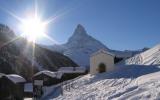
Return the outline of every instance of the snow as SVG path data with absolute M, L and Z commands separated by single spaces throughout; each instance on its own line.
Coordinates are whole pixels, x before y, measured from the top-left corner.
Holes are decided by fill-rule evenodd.
M 35 74 L 34 76 L 39 76 L 37 75 L 43 74 L 47 75 L 53 78 L 57 78 L 60 79 L 63 74 L 63 73 L 58 72 L 54 72 L 46 70 L 42 70 L 44 71 L 41 71 Z
M 7 75 L 3 73 L 0 73 L 0 78 L 4 76 L 6 77 L 13 82 L 16 83 L 26 82 L 26 80 L 22 77 L 18 75 L 14 74 L 9 74 Z
M 89 58 L 91 54 L 97 51 L 102 48 L 109 49 L 99 41 L 95 39 L 89 35 L 88 36 L 87 32 L 83 26 L 79 24 L 76 28 L 72 36 L 69 38 L 67 43 L 61 45 L 60 47 L 63 47 L 64 50 L 60 50 L 64 52 L 62 53 L 67 56 L 80 66 L 84 67 L 88 67 L 89 65 Z M 54 45 L 53 48 L 55 48 Z
M 6 75 L 7 78 L 11 80 L 11 81 L 15 83 L 19 83 L 26 82 L 26 80 L 22 77 L 18 75 L 14 74 L 13 74 Z
M 61 89 L 60 85 L 62 84 L 59 84 L 51 86 L 46 87 L 48 86 L 43 87 L 43 91 L 45 91 L 41 99 L 44 100 L 50 100 L 52 98 L 58 97 L 61 93 Z
M 85 73 L 86 69 L 82 67 L 61 67 L 58 71 L 58 72 L 65 73 Z
M 142 76 L 137 78 L 137 84 L 140 84 L 138 85 L 142 84 L 153 81 L 157 79 L 160 79 L 160 72 L 154 72 L 156 73 L 152 73 L 145 75 Z
M 3 75 L 4 76 L 6 75 L 4 73 L 0 73 L 0 79 Z
M 143 65 L 155 65 L 160 64 L 160 45 L 158 45 L 146 51 L 136 55 L 135 56 L 120 63 L 121 65 L 125 64 L 126 65 L 134 64 Z
M 89 74 L 76 80 L 72 81 L 71 85 L 72 84 L 73 84 L 69 92 L 65 88 L 68 84 L 67 85 L 63 87 L 64 91 L 63 95 L 58 96 L 60 97 L 54 98 L 54 100 L 127 100 L 125 99 L 132 100 L 152 100 L 159 99 L 160 97 L 160 81 L 158 76 L 160 76 L 160 66 L 142 66 L 133 65 L 129 66 L 125 66 L 124 68 L 117 70 L 113 72 L 108 73 L 104 73 L 96 75 L 91 75 Z M 151 79 L 146 79 L 149 77 Z
M 73 79 L 66 82 L 61 83 L 59 87 L 57 87 L 55 92 L 55 87 L 47 87 L 49 88 L 45 90 L 49 92 L 47 92 L 46 97 L 44 100 L 74 100 L 159 100 L 160 98 L 160 65 L 159 61 L 160 57 L 160 46 L 158 45 L 144 52 L 134 56 L 131 58 L 124 60 L 116 65 L 116 69 L 113 71 L 94 75 L 90 75 L 90 74 Z M 64 68 L 60 69 L 61 71 L 72 70 L 73 70 L 72 66 L 71 68 Z
M 44 100 L 51 100 L 52 98 L 56 98 L 57 97 L 63 93 L 63 91 L 62 87 L 66 84 L 72 82 L 72 81 L 77 79 L 81 77 L 80 76 L 78 77 L 77 78 L 65 81 L 56 85 L 50 86 L 45 86 L 43 89 L 43 91 L 45 91 L 41 99 Z
M 160 53 L 160 46 L 158 45 L 148 50 L 133 57 L 123 61 L 117 64 L 115 70 L 111 72 L 93 75 L 89 74 L 75 80 L 71 81 L 65 85 L 61 86 L 63 87 L 63 96 L 62 94 L 55 98 L 52 99 L 57 100 L 127 100 L 156 100 L 160 99 L 160 79 L 159 81 L 160 75 L 160 65 L 158 61 L 160 58 L 159 59 Z M 70 91 L 65 88 L 67 87 L 70 86 Z

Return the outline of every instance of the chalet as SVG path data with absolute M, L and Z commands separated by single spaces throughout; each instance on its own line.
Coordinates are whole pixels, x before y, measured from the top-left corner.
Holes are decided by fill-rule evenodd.
M 94 74 L 98 73 L 107 72 L 114 70 L 114 61 L 115 55 L 109 52 L 104 49 L 102 49 L 100 50 L 95 53 L 91 55 L 90 60 L 90 74 Z
M 62 75 L 62 73 L 52 72 L 53 71 L 43 70 L 45 71 L 41 71 L 37 73 L 33 76 L 33 81 L 40 80 L 44 81 L 43 82 L 43 86 L 48 86 L 53 85 L 59 83 Z
M 24 94 L 24 84 L 26 81 L 24 78 L 18 75 L 12 74 L 8 75 L 4 75 L 1 77 L 0 78 L 0 100 L 23 100 Z
M 61 79 L 62 73 L 52 72 L 53 71 L 43 70 L 45 71 L 41 71 L 35 74 L 32 79 L 33 81 L 33 97 L 37 100 L 38 98 L 38 100 L 42 97 L 43 93 L 45 90 L 44 89 L 45 87 L 57 84 L 61 82 Z

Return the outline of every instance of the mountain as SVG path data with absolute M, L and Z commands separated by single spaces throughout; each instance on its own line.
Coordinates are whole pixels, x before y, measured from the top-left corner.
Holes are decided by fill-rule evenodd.
M 36 44 L 34 45 L 21 37 L 17 37 L 13 31 L 7 26 L 2 24 L 0 24 L 0 71 L 1 73 L 12 74 L 18 74 L 23 76 L 27 79 L 31 78 L 34 73 L 38 71 L 46 69 L 47 70 L 55 71 L 59 69 L 57 68 L 64 67 L 68 67 L 72 66 L 74 67 L 79 66 L 75 63 L 69 58 L 60 53 L 53 51 L 47 49 L 42 47 L 41 46 Z
M 134 55 L 143 51 L 144 50 L 132 51 L 124 51 L 112 50 L 107 47 L 99 41 L 92 37 L 93 36 L 88 35 L 87 31 L 85 29 L 82 25 L 78 24 L 74 32 L 73 31 L 73 35 L 68 39 L 67 43 L 60 45 L 55 45 L 47 47 L 48 48 L 51 50 L 56 51 L 62 53 L 70 58 L 80 66 L 87 67 L 89 66 L 89 61 L 90 55 L 102 48 L 107 50 L 112 53 L 116 55 L 116 57 L 124 58 L 128 58 Z
M 160 65 L 160 45 L 156 45 L 156 46 L 148 50 L 146 50 L 146 51 L 136 55 L 128 59 L 121 62 L 119 63 L 123 65 L 123 64 L 128 65 L 132 64 L 145 65 Z
M 79 24 L 75 30 L 73 34 L 69 39 L 67 43 L 62 45 L 62 46 L 66 48 L 65 49 L 63 53 L 63 54 L 67 56 L 77 63 L 78 65 L 83 66 L 88 66 L 89 62 L 89 58 L 92 53 L 97 51 L 98 50 L 102 48 L 104 48 L 108 50 L 108 48 L 99 41 L 95 39 L 89 35 L 87 33 L 83 26 Z

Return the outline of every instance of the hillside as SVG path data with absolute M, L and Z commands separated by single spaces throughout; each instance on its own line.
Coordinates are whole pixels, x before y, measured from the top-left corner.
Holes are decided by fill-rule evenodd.
M 143 65 L 159 65 L 160 63 L 160 45 L 156 45 L 156 46 L 146 51 L 136 55 L 129 59 L 125 60 L 120 63 L 121 65 L 125 64 L 126 65 L 134 64 Z
M 15 74 L 19 74 L 23 76 L 28 79 L 36 72 L 45 69 L 55 71 L 59 68 L 62 67 L 79 66 L 75 63 L 69 58 L 60 53 L 51 51 L 40 46 L 36 44 L 35 43 L 34 49 L 32 43 L 28 43 L 27 40 L 26 40 L 21 37 L 17 37 L 15 34 L 8 26 L 1 24 L 0 27 L 0 72 L 3 73 L 9 74 L 13 73 Z

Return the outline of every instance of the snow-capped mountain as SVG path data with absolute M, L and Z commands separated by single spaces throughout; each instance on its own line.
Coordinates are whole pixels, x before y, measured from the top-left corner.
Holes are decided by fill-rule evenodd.
M 76 28 L 72 36 L 71 36 L 66 44 L 64 44 L 67 49 L 79 49 L 86 48 L 86 47 L 94 49 L 105 48 L 107 49 L 107 47 L 101 43 L 101 42 L 95 39 L 89 35 L 87 33 L 83 26 L 79 24 Z
M 108 48 L 99 41 L 95 39 L 89 35 L 87 33 L 83 26 L 79 24 L 75 30 L 72 36 L 71 36 L 66 44 L 63 44 L 63 47 L 65 47 L 65 49 L 63 53 L 65 55 L 72 59 L 74 61 L 81 66 L 88 66 L 89 64 L 89 58 L 92 53 L 97 51 L 98 50 L 102 48 L 104 48 L 108 50 Z
M 132 56 L 140 52 L 142 52 L 141 50 L 135 51 L 124 51 L 112 50 L 107 47 L 99 41 L 94 38 L 88 34 L 84 27 L 83 26 L 79 24 L 76 28 L 74 32 L 73 31 L 73 35 L 69 38 L 67 43 L 60 45 L 54 45 L 50 47 L 47 47 L 50 49 L 54 51 L 57 51 L 62 53 L 70 58 L 80 66 L 87 67 L 89 66 L 89 61 L 90 55 L 99 50 L 100 49 L 105 49 L 112 53 L 116 55 L 116 57 L 125 58 L 131 57 Z

